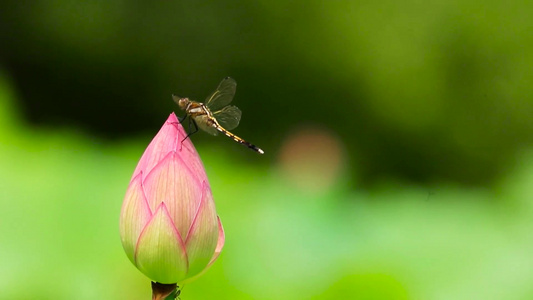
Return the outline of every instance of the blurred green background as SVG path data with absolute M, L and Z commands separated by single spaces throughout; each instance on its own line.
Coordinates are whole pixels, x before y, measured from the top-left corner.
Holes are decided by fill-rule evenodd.
M 239 83 L 234 103 L 243 110 L 243 118 L 235 133 L 266 150 L 263 157 L 225 138 L 199 133 L 192 137 L 205 165 L 226 234 L 226 245 L 221 256 L 205 276 L 183 288 L 182 299 L 533 299 L 533 18 L 533 2 L 521 1 L 325 1 L 94 1 L 88 2 L 7 0 L 0 7 L 0 299 L 150 299 L 150 281 L 134 268 L 123 253 L 118 233 L 118 219 L 123 196 L 138 159 L 170 112 L 182 115 L 169 96 L 173 93 L 202 101 L 226 75 L 234 77 Z

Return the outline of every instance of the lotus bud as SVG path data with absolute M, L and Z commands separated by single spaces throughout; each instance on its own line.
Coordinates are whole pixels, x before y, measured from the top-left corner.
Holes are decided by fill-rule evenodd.
M 120 218 L 120 234 L 123 247 L 130 261 L 143 273 L 153 281 L 165 284 L 180 283 L 188 283 L 204 272 L 218 257 L 223 247 L 225 238 L 221 222 L 217 215 L 212 194 L 202 162 L 190 139 L 184 140 L 186 133 L 173 112 L 144 152 L 131 178 L 122 207 Z

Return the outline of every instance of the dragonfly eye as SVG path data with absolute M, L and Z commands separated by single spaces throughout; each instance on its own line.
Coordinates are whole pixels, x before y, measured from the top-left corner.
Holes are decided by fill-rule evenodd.
M 179 107 L 183 110 L 185 110 L 186 109 L 189 102 L 190 102 L 188 98 L 180 98 L 178 102 Z

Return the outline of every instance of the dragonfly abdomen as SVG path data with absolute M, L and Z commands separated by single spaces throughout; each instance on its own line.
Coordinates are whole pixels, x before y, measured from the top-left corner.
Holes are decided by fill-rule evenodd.
M 217 124 L 214 124 L 214 127 L 220 132 L 232 139 L 236 142 L 246 146 L 247 147 L 261 154 L 264 154 L 264 151 L 256 146 L 248 142 L 232 133 L 225 129 L 221 126 Z

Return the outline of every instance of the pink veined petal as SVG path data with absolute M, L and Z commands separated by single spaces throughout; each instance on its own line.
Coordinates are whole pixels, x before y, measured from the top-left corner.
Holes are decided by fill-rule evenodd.
M 171 151 L 178 150 L 181 139 L 186 136 L 183 128 L 174 113 L 172 113 L 159 131 L 150 143 L 143 154 L 133 174 L 132 178 L 136 176 L 140 171 L 144 171 L 147 175 L 155 165 L 166 155 Z
M 207 174 L 206 174 L 204 166 L 202 162 L 198 153 L 191 142 L 190 138 L 187 138 L 183 143 L 181 149 L 178 145 L 178 155 L 181 160 L 190 168 L 193 174 L 197 177 L 200 182 L 208 182 Z
M 170 152 L 161 162 L 156 165 L 144 181 L 144 188 L 150 207 L 153 209 L 158 206 L 161 202 L 165 202 L 171 217 L 181 235 L 185 235 L 188 231 L 198 208 L 202 194 L 201 185 L 186 164 L 178 158 L 178 152 Z
M 134 254 L 136 245 L 141 232 L 150 219 L 152 214 L 145 197 L 142 187 L 142 171 L 133 179 L 129 186 L 122 206 L 120 218 L 120 234 L 123 247 L 129 259 L 134 263 Z
M 219 256 L 225 243 L 225 236 L 223 227 L 219 217 L 217 215 L 218 225 L 218 239 L 215 251 L 210 261 L 206 267 L 199 273 L 196 275 L 192 277 L 190 277 L 180 282 L 181 285 L 190 283 L 191 282 L 195 280 L 204 274 L 211 266 L 217 259 Z
M 217 245 L 215 251 L 215 252 L 208 265 L 208 267 L 212 265 L 216 260 L 219 256 L 222 250 L 225 243 L 225 233 L 221 222 L 219 217 L 217 215 L 218 231 L 218 236 Z
M 211 190 L 205 181 L 203 184 L 203 196 L 196 215 L 187 235 L 185 243 L 189 260 L 189 271 L 188 276 L 193 276 L 201 272 L 207 265 L 210 261 L 217 246 L 218 232 L 218 225 L 216 212 Z
M 187 135 L 183 127 L 179 122 L 175 114 L 173 112 L 148 146 L 141 158 L 133 174 L 132 178 L 136 176 L 142 169 L 145 174 L 149 173 L 154 166 L 170 151 L 178 151 L 181 159 L 186 162 L 193 171 L 198 176 L 200 181 L 207 181 L 207 176 L 205 172 L 205 169 L 197 152 L 190 139 L 188 138 L 183 140 Z
M 180 281 L 185 278 L 188 272 L 188 258 L 183 241 L 179 233 L 176 229 L 165 205 L 165 203 L 161 203 L 155 212 L 152 218 L 141 234 L 136 248 L 135 257 L 135 262 L 138 269 L 154 281 L 166 284 L 175 283 Z

